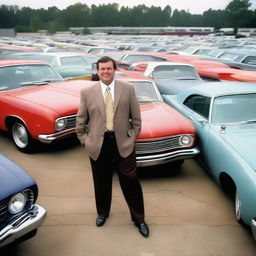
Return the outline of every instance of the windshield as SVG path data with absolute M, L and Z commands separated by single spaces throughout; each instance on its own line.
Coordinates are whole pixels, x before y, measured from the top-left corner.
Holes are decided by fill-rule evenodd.
M 239 95 L 233 95 L 217 97 L 214 101 L 213 105 L 212 116 L 212 122 L 215 123 L 246 123 L 247 121 L 252 122 L 252 121 L 256 121 L 256 94 L 243 94 Z
M 159 102 L 160 100 L 160 99 L 155 89 L 155 88 L 151 82 L 143 81 L 133 81 L 129 83 L 131 83 L 134 85 L 135 91 L 137 98 L 138 102 L 141 103 L 145 104 L 146 103 Z
M 196 72 L 193 67 L 181 65 L 180 66 L 176 65 L 159 65 L 161 66 L 157 66 L 152 73 L 152 78 L 157 79 L 163 79 L 184 80 L 198 79 L 197 73 Z
M 41 82 L 41 83 L 46 81 L 48 82 L 63 81 L 62 77 L 51 67 L 48 65 L 18 65 L 14 66 L 2 67 L 0 69 L 0 91 L 6 91 L 19 88 L 26 86 L 30 86 Z

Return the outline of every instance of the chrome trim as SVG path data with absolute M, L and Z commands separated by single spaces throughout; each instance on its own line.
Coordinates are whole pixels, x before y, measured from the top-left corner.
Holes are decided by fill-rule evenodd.
M 169 151 L 175 149 L 180 149 L 187 148 L 193 144 L 194 142 L 194 136 L 190 134 L 183 134 L 179 135 L 173 136 L 168 137 L 146 140 L 137 141 L 135 145 L 137 155 L 143 155 L 147 154 L 164 152 Z M 181 144 L 180 139 L 184 136 L 189 136 L 191 140 L 190 144 L 185 146 Z
M 145 156 L 136 156 L 137 166 L 137 167 L 141 167 L 159 165 L 164 164 L 178 160 L 190 158 L 192 158 L 200 153 L 198 148 L 190 148 L 192 149 L 187 149 L 170 152 L 161 154 L 157 154 Z
M 254 217 L 251 221 L 250 225 L 254 240 L 256 240 L 256 217 Z
M 2 247 L 13 242 L 17 239 L 22 237 L 23 236 L 36 229 L 42 224 L 46 216 L 46 210 L 42 207 L 38 205 L 35 204 L 32 209 L 25 213 L 21 216 L 10 223 L 0 231 L 0 247 Z
M 50 134 L 40 134 L 38 137 L 38 138 L 40 142 L 49 144 L 53 141 L 57 139 L 62 138 L 62 137 L 70 135 L 75 133 L 76 129 L 74 128 L 70 128 L 72 129 L 65 130 L 58 132 Z

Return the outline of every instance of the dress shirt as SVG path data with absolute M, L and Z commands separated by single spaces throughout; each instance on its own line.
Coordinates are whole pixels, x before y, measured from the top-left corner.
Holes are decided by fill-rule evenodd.
M 111 95 L 114 103 L 114 93 L 115 81 L 114 79 L 110 85 L 107 85 L 100 81 L 100 85 L 102 90 L 102 94 L 104 98 L 104 96 L 107 88 L 107 86 L 109 86 Z

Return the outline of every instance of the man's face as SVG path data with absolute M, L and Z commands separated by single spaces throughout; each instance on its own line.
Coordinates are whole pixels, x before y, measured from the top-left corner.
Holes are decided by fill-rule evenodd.
M 115 74 L 115 72 L 112 61 L 108 61 L 110 62 L 103 63 L 99 63 L 99 67 L 97 71 L 97 73 L 100 79 L 104 84 L 109 85 L 113 81 Z

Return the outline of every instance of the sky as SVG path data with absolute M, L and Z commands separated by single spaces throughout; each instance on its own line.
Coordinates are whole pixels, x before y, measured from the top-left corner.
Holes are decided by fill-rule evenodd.
M 223 10 L 233 0 L 161 0 L 157 3 L 159 1 L 153 0 L 146 0 L 142 1 L 134 0 L 123 0 L 119 1 L 111 0 L 40 0 L 0 0 L 0 5 L 4 4 L 5 5 L 17 5 L 20 7 L 29 7 L 33 9 L 38 9 L 42 8 L 46 9 L 49 7 L 55 6 L 59 9 L 62 10 L 66 8 L 70 5 L 72 5 L 78 2 L 85 4 L 90 8 L 93 3 L 97 6 L 101 4 L 118 3 L 120 7 L 122 6 L 126 6 L 130 8 L 138 5 L 143 4 L 147 6 L 147 7 L 156 6 L 163 8 L 168 5 L 170 5 L 173 11 L 175 9 L 188 11 L 192 14 L 201 14 L 205 11 L 209 9 L 217 10 L 219 9 Z M 252 4 L 251 8 L 256 10 L 256 0 L 249 0 Z

